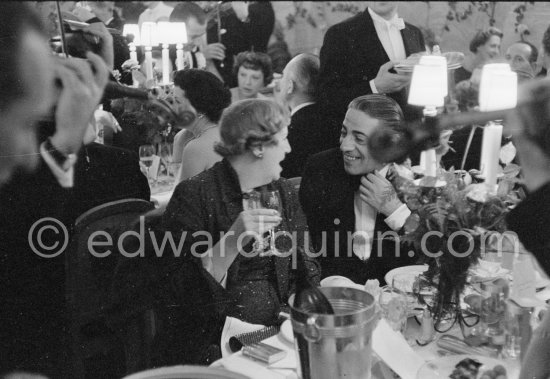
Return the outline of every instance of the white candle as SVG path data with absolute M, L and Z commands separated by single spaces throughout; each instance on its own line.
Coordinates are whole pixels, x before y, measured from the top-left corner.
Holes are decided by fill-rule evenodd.
M 170 83 L 170 71 L 169 67 L 170 67 L 168 44 L 163 44 L 162 55 L 162 63 L 163 83 L 165 85 Z
M 177 44 L 176 47 L 176 62 L 177 70 L 183 70 L 184 68 L 183 46 L 183 44 Z
M 152 53 L 152 49 L 150 46 L 146 46 L 145 49 L 145 61 L 146 79 L 149 80 L 153 79 L 153 68 Z
M 496 190 L 498 168 L 503 126 L 495 123 L 490 123 L 484 127 L 480 168 L 481 173 L 485 177 L 485 181 L 487 188 L 490 193 L 494 193 Z
M 423 168 L 425 177 L 437 177 L 437 166 L 436 153 L 435 149 L 429 149 L 422 152 L 420 158 L 420 166 Z
M 131 59 L 135 61 L 138 61 L 137 56 L 136 47 L 134 43 L 129 43 L 130 60 Z

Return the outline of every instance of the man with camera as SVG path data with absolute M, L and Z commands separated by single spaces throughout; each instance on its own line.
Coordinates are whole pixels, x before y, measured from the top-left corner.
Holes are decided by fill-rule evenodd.
M 65 307 L 64 260 L 62 256 L 46 258 L 31 250 L 29 240 L 30 220 L 36 221 L 44 217 L 56 218 L 62 211 L 60 200 L 73 182 L 73 167 L 89 121 L 102 96 L 107 81 L 108 69 L 100 56 L 87 52 L 86 60 L 73 58 L 65 59 L 55 58 L 49 50 L 42 24 L 37 15 L 25 3 L 5 2 L 0 5 L 0 54 L 2 65 L 0 82 L 0 187 L 15 186 L 13 190 L 0 192 L 0 330 L 0 375 L 16 370 L 39 372 L 54 378 L 70 377 L 70 369 L 67 361 L 65 332 L 67 328 Z M 53 117 L 56 127 L 55 132 L 42 145 L 37 143 L 37 122 Z M 33 198 L 28 194 L 41 193 L 41 198 Z M 33 174 L 23 173 L 20 169 L 34 170 Z M 56 236 L 50 231 L 49 239 Z M 26 185 L 17 186 L 18 181 Z M 45 228 L 44 237 L 49 232 Z

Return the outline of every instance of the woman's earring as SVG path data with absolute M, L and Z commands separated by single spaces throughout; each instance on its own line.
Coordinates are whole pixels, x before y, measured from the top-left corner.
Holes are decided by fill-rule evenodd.
M 258 153 L 257 157 L 258 155 L 258 158 L 263 158 L 263 153 Z

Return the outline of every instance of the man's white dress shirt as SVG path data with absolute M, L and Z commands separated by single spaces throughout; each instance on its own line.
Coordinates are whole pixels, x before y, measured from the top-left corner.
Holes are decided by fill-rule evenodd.
M 174 8 L 169 6 L 164 3 L 165 2 L 160 1 L 153 9 L 149 8 L 142 12 L 138 20 L 138 24 L 141 31 L 142 22 L 149 22 L 168 21 L 171 14 Z
M 402 18 L 399 18 L 396 13 L 390 20 L 384 19 L 369 8 L 367 9 L 372 19 L 379 39 L 390 60 L 394 62 L 398 62 L 406 59 L 406 53 L 401 33 L 400 31 L 405 28 L 405 24 Z M 373 93 L 379 93 L 376 88 L 372 79 L 370 82 L 371 89 Z
M 357 190 L 354 197 L 355 228 L 353 242 L 353 253 L 362 260 L 367 260 L 370 256 L 373 244 L 377 242 L 375 234 L 375 226 L 377 214 L 378 213 L 376 209 L 361 199 L 359 190 Z M 402 228 L 411 212 L 405 204 L 403 204 L 383 221 L 393 230 L 397 231 Z M 387 165 L 378 171 L 382 176 L 386 176 L 390 166 Z M 400 166 L 395 165 L 396 168 Z

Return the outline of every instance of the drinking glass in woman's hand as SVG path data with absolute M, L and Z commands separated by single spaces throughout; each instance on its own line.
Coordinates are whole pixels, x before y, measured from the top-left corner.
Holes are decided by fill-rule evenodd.
M 276 210 L 281 216 L 283 214 L 282 209 L 282 201 L 280 197 L 279 191 L 274 190 L 272 191 L 265 191 L 261 193 L 261 203 L 264 208 Z M 268 256 L 273 255 L 278 256 L 282 255 L 282 252 L 278 251 L 275 244 L 276 240 L 275 232 L 275 228 L 269 229 L 269 250 L 261 254 L 263 256 Z

